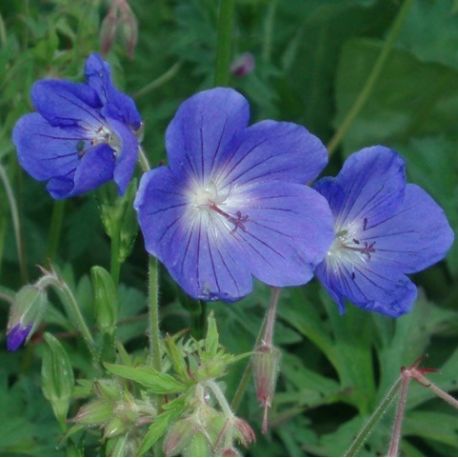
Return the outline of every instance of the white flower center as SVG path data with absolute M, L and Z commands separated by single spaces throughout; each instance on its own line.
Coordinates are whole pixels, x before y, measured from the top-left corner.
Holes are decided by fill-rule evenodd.
M 236 191 L 227 186 L 223 186 L 211 180 L 206 183 L 193 182 L 188 191 L 189 201 L 189 215 L 193 220 L 197 219 L 206 224 L 211 224 L 217 229 L 225 228 L 233 232 L 239 228 L 245 230 L 244 224 L 248 219 L 248 215 L 244 215 L 239 209 L 242 203 Z
M 362 241 L 361 236 L 366 227 L 367 221 L 363 220 L 362 222 L 353 222 L 342 227 L 336 227 L 336 236 L 333 243 L 328 251 L 326 261 L 329 266 L 335 271 L 339 270 L 340 266 L 345 263 L 348 266 L 359 266 L 369 262 L 375 252 L 375 242 Z

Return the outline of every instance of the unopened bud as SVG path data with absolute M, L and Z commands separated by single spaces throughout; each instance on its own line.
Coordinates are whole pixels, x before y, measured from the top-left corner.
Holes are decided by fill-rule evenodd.
M 108 423 L 112 419 L 113 413 L 113 405 L 111 402 L 103 400 L 96 400 L 82 406 L 73 420 L 76 423 L 87 425 L 102 425 Z
M 101 25 L 100 38 L 101 51 L 105 56 L 111 49 L 119 31 L 119 33 L 124 43 L 128 54 L 132 59 L 138 38 L 138 23 L 134 14 L 127 1 L 128 0 L 112 0 L 110 8 Z
M 235 418 L 235 426 L 237 433 L 237 437 L 240 442 L 244 447 L 248 446 L 256 440 L 256 436 L 253 430 L 249 424 L 244 420 L 240 418 Z
M 115 417 L 109 421 L 105 427 L 104 432 L 104 436 L 105 438 L 109 438 L 114 437 L 123 433 L 126 432 L 126 427 L 125 423 L 121 418 Z
M 281 356 L 280 350 L 273 346 L 260 346 L 252 358 L 252 365 L 256 391 L 257 398 L 264 410 L 262 429 L 264 435 L 268 430 L 268 411 L 271 406 L 275 391 L 278 375 Z
M 238 457 L 242 456 L 240 452 L 235 448 L 234 447 L 230 447 L 223 450 L 221 456 L 224 457 Z
M 10 315 L 7 327 L 7 350 L 13 351 L 17 350 L 23 343 L 27 341 L 41 321 L 42 317 L 47 301 L 47 296 L 45 290 L 33 285 L 26 285 L 17 292 L 12 306 L 10 310 Z
M 197 429 L 197 425 L 192 418 L 186 418 L 188 419 L 181 420 L 175 423 L 175 424 L 169 431 L 164 441 L 163 449 L 165 456 L 176 456 L 182 452 L 189 445 L 191 440 Z
M 118 24 L 118 18 L 115 11 L 112 7 L 101 23 L 100 36 L 100 41 L 101 53 L 105 56 L 111 49 L 115 40 Z
M 210 444 L 206 436 L 202 432 L 198 432 L 194 434 L 188 446 L 183 453 L 184 456 L 191 456 L 202 457 L 211 456 L 212 452 Z
M 136 18 L 127 1 L 122 1 L 120 7 L 121 16 L 120 23 L 121 27 L 120 32 L 126 48 L 127 53 L 130 58 L 133 58 L 138 39 L 138 23 Z
M 253 72 L 255 68 L 255 59 L 252 53 L 246 52 L 236 57 L 232 63 L 230 69 L 231 73 L 235 76 L 239 77 L 243 77 Z

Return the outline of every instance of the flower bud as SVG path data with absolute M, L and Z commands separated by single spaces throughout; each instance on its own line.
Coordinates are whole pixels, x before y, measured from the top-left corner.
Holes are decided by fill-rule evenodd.
M 113 405 L 111 402 L 103 400 L 94 400 L 82 406 L 73 420 L 76 423 L 87 425 L 102 425 L 108 423 L 112 419 L 113 413 Z
M 103 267 L 97 266 L 93 266 L 91 269 L 91 276 L 94 293 L 94 305 L 97 324 L 101 331 L 108 334 L 113 334 L 116 327 L 118 303 L 116 287 L 111 276 Z
M 101 23 L 100 36 L 100 41 L 101 53 L 105 56 L 111 49 L 115 40 L 116 36 L 117 29 L 118 23 L 118 18 L 116 12 L 113 7 L 112 7 Z
M 183 420 L 177 421 L 173 427 L 169 431 L 164 441 L 163 449 L 165 456 L 177 456 L 189 445 L 191 440 L 197 429 L 197 425 L 191 416 Z
M 253 72 L 255 68 L 255 59 L 252 53 L 246 52 L 236 57 L 232 63 L 230 69 L 231 73 L 235 76 L 239 77 L 243 77 Z
M 47 301 L 47 296 L 44 290 L 33 285 L 26 285 L 17 292 L 12 306 L 10 310 L 10 314 L 7 329 L 7 350 L 12 351 L 17 350 L 23 343 L 27 341 L 41 321 L 42 317 Z
M 127 53 L 130 58 L 133 58 L 138 39 L 138 23 L 136 18 L 127 1 L 122 1 L 120 7 L 120 11 L 121 15 L 120 22 L 121 27 L 120 32 L 126 48 Z
M 252 358 L 252 365 L 256 391 L 257 398 L 264 410 L 264 415 L 262 428 L 262 432 L 265 434 L 268 429 L 268 411 L 271 406 L 275 391 L 276 384 L 278 376 L 281 354 L 280 350 L 273 346 L 260 346 Z
M 240 452 L 235 448 L 234 447 L 230 447 L 223 450 L 221 456 L 224 457 L 238 457 L 242 456 Z
M 256 437 L 254 432 L 250 425 L 244 420 L 240 418 L 236 418 L 234 426 L 235 426 L 237 437 L 240 442 L 244 447 L 248 446 L 256 440 Z
M 188 446 L 185 450 L 183 454 L 185 456 L 189 456 L 202 457 L 211 456 L 212 453 L 211 446 L 206 436 L 202 432 L 198 432 L 194 434 Z

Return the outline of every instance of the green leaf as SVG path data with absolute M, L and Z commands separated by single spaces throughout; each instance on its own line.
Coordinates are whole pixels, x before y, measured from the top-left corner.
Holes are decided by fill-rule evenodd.
M 416 0 L 413 4 L 407 16 L 402 28 L 398 41 L 400 46 L 405 48 L 411 52 L 422 61 L 435 62 L 458 69 L 458 62 L 456 53 L 458 38 L 458 24 L 456 16 L 453 15 L 454 0 L 442 0 L 438 1 L 424 0 Z
M 414 136 L 423 136 L 440 134 L 454 140 L 458 139 L 458 131 L 456 127 L 456 114 L 458 110 L 458 72 L 438 64 L 421 62 L 410 53 L 402 50 L 394 49 L 388 58 L 369 98 L 354 121 L 343 142 L 346 154 L 365 146 L 376 144 L 385 144 L 389 145 L 405 143 Z M 351 41 L 345 44 L 338 67 L 336 85 L 337 115 L 335 125 L 340 125 L 364 85 L 382 48 L 381 42 L 360 39 Z
M 430 439 L 436 441 L 455 447 L 458 445 L 458 423 L 456 413 L 444 413 L 436 411 L 417 410 L 413 412 L 409 411 L 406 415 L 403 427 L 403 436 L 412 435 Z
M 65 350 L 58 340 L 50 334 L 46 333 L 44 337 L 46 344 L 44 348 L 42 366 L 42 389 L 45 397 L 51 404 L 55 415 L 61 425 L 64 425 L 67 416 L 74 385 L 74 378 L 72 366 L 68 356 Z
M 168 374 L 161 373 L 150 367 L 133 367 L 115 364 L 104 363 L 106 369 L 113 374 L 126 379 L 131 380 L 147 388 L 152 392 L 156 394 L 171 394 L 184 392 L 189 386 L 181 382 L 172 376 Z

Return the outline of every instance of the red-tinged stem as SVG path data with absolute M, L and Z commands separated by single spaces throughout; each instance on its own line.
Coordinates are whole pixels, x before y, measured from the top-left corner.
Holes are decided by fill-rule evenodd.
M 401 438 L 402 426 L 405 410 L 409 385 L 411 377 L 410 371 L 404 370 L 402 373 L 401 378 L 402 378 L 400 391 L 398 404 L 390 443 L 389 448 L 387 454 L 388 457 L 397 457 L 399 454 L 399 446 Z

